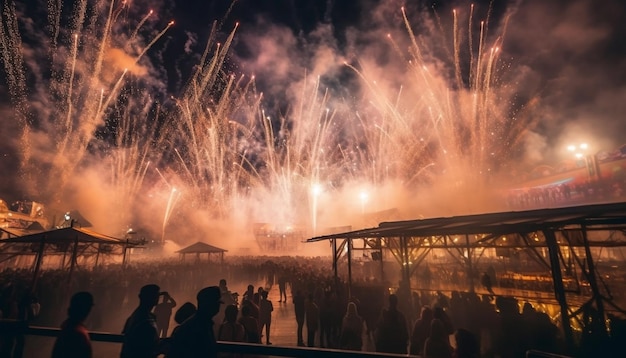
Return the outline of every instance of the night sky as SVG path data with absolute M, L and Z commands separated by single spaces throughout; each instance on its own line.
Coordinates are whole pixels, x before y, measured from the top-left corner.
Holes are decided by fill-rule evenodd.
M 229 72 L 256 76 L 259 89 L 266 94 L 268 108 L 279 113 L 289 106 L 286 94 L 288 79 L 308 69 L 307 56 L 315 46 L 326 45 L 351 64 L 357 64 L 360 56 L 381 56 L 376 60 L 383 64 L 387 61 L 384 54 L 360 53 L 357 45 L 375 41 L 376 37 L 388 30 L 404 32 L 400 8 L 405 6 L 416 34 L 446 33 L 451 27 L 451 10 L 456 9 L 466 15 L 470 1 L 392 1 L 271 0 L 211 1 L 173 1 L 137 0 L 126 16 L 139 18 L 150 7 L 157 13 L 150 21 L 162 27 L 172 19 L 176 23 L 148 54 L 154 60 L 162 63 L 162 80 L 165 86 L 157 96 L 164 98 L 175 96 L 183 89 L 209 33 L 212 21 L 219 21 L 221 38 L 225 38 L 236 22 L 240 25 L 225 68 Z M 626 103 L 626 3 L 619 0 L 595 1 L 589 0 L 530 1 L 475 1 L 475 19 L 484 19 L 491 8 L 490 33 L 503 37 L 502 53 L 503 81 L 511 81 L 508 85 L 518 89 L 517 100 L 525 104 L 530 97 L 539 98 L 533 130 L 536 141 L 528 145 L 544 152 L 537 160 L 547 162 L 556 160 L 550 153 L 571 138 L 595 142 L 595 148 L 613 149 L 624 142 Z M 347 96 L 356 76 L 343 68 L 326 74 L 322 82 L 339 96 Z M 13 174 L 18 166 L 14 143 L 3 139 L 0 143 L 0 171 Z M 15 136 L 17 125 L 13 122 L 3 70 L 0 90 L 4 128 L 1 134 Z M 0 197 L 15 199 L 20 196 L 13 179 L 5 177 L 0 185 Z M 26 7 L 26 13 L 32 16 L 35 25 L 43 21 L 45 2 L 39 7 Z M 267 38 L 279 51 L 269 52 L 258 46 L 259 38 Z M 279 61 L 292 61 L 289 69 L 279 73 Z M 419 14 L 428 14 L 433 23 L 421 22 Z M 264 56 L 276 56 L 275 61 L 257 61 Z
M 169 66 L 182 68 L 183 76 L 168 71 L 168 89 L 174 93 L 184 84 L 186 64 L 194 60 L 190 57 L 181 60 L 182 48 L 192 33 L 195 37 L 197 48 L 201 48 L 203 41 L 208 35 L 212 21 L 219 20 L 224 34 L 233 28 L 235 22 L 241 24 L 231 53 L 231 71 L 246 74 L 255 73 L 264 90 L 273 87 L 271 76 L 263 76 L 263 70 L 250 65 L 259 54 L 251 47 L 252 35 L 273 35 L 273 30 L 280 28 L 291 32 L 299 41 L 297 45 L 301 49 L 323 41 L 331 41 L 338 52 L 352 60 L 361 55 L 346 47 L 348 32 L 369 32 L 391 26 L 403 31 L 400 9 L 404 5 L 408 14 L 427 13 L 439 19 L 442 33 L 451 28 L 451 9 L 458 9 L 467 13 L 470 4 L 475 4 L 475 21 L 486 18 L 490 8 L 490 34 L 499 34 L 505 20 L 509 15 L 504 40 L 502 61 L 514 71 L 529 71 L 523 83 L 511 83 L 520 87 L 520 97 L 529 92 L 542 98 L 544 117 L 538 120 L 537 130 L 549 137 L 549 141 L 562 134 L 564 124 L 574 124 L 573 132 L 584 131 L 597 138 L 607 138 L 602 148 L 621 144 L 620 133 L 626 133 L 626 125 L 624 120 L 626 91 L 623 79 L 626 75 L 626 4 L 618 0 L 600 1 L 583 0 L 573 1 L 564 0 L 547 2 L 539 0 L 519 1 L 386 1 L 364 0 L 358 1 L 300 0 L 258 1 L 252 0 L 232 1 L 219 0 L 195 2 L 178 1 L 161 5 L 162 16 L 174 19 L 177 23 L 169 32 L 166 40 L 165 60 L 174 64 Z M 332 39 L 315 37 L 320 26 L 331 26 Z M 423 25 L 417 20 L 413 25 L 418 35 Z M 276 97 L 269 100 L 281 102 Z

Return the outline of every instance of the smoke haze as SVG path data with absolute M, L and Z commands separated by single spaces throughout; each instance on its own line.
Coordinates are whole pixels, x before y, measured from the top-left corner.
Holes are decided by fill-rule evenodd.
M 2 101 L 2 172 L 11 174 L 2 182 L 0 196 L 8 201 L 26 198 L 43 201 L 57 213 L 78 208 L 97 230 L 120 238 L 129 227 L 141 227 L 149 237 L 182 245 L 202 240 L 230 250 L 255 249 L 253 222 L 303 228 L 306 238 L 330 228 L 373 226 L 382 221 L 504 210 L 500 193 L 511 185 L 517 173 L 526 172 L 541 164 L 563 162 L 563 148 L 571 141 L 588 141 L 595 150 L 616 148 L 626 130 L 626 86 L 622 80 L 626 74 L 624 4 L 616 0 L 599 3 L 589 0 L 548 2 L 533 0 L 517 2 L 470 3 L 456 2 L 405 4 L 401 1 L 318 4 L 312 1 L 294 2 L 280 9 L 245 0 L 234 4 L 209 1 L 194 14 L 180 15 L 188 5 L 165 2 L 136 2 L 120 9 L 106 42 L 101 42 L 109 8 L 93 9 L 75 50 L 71 35 L 75 18 L 62 11 L 60 34 L 54 47 L 36 19 L 42 10 L 27 11 L 18 3 L 15 18 L 4 16 L 2 39 L 15 39 L 17 35 L 9 32 L 11 21 L 19 22 L 22 46 L 6 45 L 1 49 L 5 67 L 0 93 L 14 102 Z M 25 94 L 20 88 L 19 70 L 5 63 L 21 65 L 16 52 L 23 56 Z M 181 16 L 169 30 L 170 17 Z M 211 32 L 211 20 L 218 19 L 215 32 Z

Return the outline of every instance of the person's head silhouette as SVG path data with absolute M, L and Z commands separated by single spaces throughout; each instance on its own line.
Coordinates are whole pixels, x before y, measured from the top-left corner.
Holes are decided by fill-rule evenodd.
M 212 286 L 201 289 L 197 294 L 198 312 L 204 314 L 208 315 L 212 317 L 218 312 L 222 303 L 221 298 L 221 294 L 220 290 L 218 286 Z
M 93 306 L 93 297 L 91 293 L 87 292 L 78 292 L 73 295 L 70 300 L 70 304 L 68 308 L 68 319 L 77 322 L 81 322 L 85 320 L 89 314 Z
M 398 299 L 396 295 L 395 294 L 391 294 L 389 297 L 389 308 L 392 309 L 396 309 L 397 305 L 398 305 Z
M 142 287 L 139 294 L 140 306 L 145 307 L 151 310 L 158 302 L 159 297 L 160 293 L 160 287 L 155 284 L 149 284 Z

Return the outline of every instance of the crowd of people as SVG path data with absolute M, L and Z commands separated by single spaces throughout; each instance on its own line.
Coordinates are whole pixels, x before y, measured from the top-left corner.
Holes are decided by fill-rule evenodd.
M 529 348 L 552 352 L 564 352 L 564 343 L 559 330 L 548 315 L 537 310 L 528 302 L 522 304 L 512 297 L 454 291 L 449 295 L 435 291 L 415 291 L 402 281 L 392 290 L 389 283 L 361 281 L 350 286 L 333 276 L 329 258 L 294 258 L 241 257 L 228 259 L 224 263 L 144 262 L 124 267 L 113 265 L 92 270 L 77 270 L 69 281 L 67 272 L 46 269 L 35 281 L 31 271 L 6 269 L 0 276 L 0 309 L 3 318 L 12 318 L 43 326 L 61 326 L 61 332 L 52 350 L 52 357 L 92 357 L 87 329 L 123 333 L 120 357 L 173 357 L 218 356 L 216 340 L 270 345 L 274 306 L 267 293 L 278 285 L 280 303 L 292 303 L 297 328 L 293 343 L 302 346 L 355 350 L 373 350 L 384 353 L 412 354 L 428 357 L 522 357 Z M 19 336 L 0 339 L 0 355 L 18 357 L 21 351 Z M 249 283 L 242 295 L 229 289 L 228 283 Z M 177 326 L 170 327 L 171 317 Z
M 530 188 L 511 190 L 506 193 L 506 198 L 507 206 L 512 209 L 523 209 L 545 207 L 556 205 L 570 205 L 583 202 L 587 203 L 600 202 L 615 202 L 623 200 L 626 193 L 624 189 L 626 182 L 623 178 L 605 178 L 598 181 L 589 181 L 582 183 L 567 183 L 539 186 Z

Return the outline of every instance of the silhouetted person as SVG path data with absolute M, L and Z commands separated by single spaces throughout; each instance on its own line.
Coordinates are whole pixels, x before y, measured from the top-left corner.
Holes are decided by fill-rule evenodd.
M 431 323 L 431 333 L 424 345 L 424 349 L 423 358 L 452 358 L 452 348 L 449 343 L 448 335 L 442 321 L 438 319 L 433 319 Z
M 317 331 L 319 327 L 319 321 L 320 311 L 318 307 L 313 298 L 313 294 L 309 294 L 308 299 L 306 303 L 306 310 L 305 314 L 307 329 L 307 344 L 310 348 L 315 346 L 315 338 Z
M 319 307 L 320 311 L 320 345 L 322 348 L 327 347 L 332 347 L 333 342 L 331 329 L 336 314 L 333 310 L 333 303 L 330 292 L 325 292 L 321 303 Z
M 120 357 L 123 358 L 129 358 L 156 357 L 159 353 L 159 337 L 156 322 L 156 317 L 151 312 L 158 302 L 160 294 L 160 287 L 155 284 L 151 284 L 141 287 L 139 295 L 139 305 L 127 320 L 122 331 L 123 337 L 122 347 Z
M 272 302 L 267 299 L 268 295 L 268 291 L 263 291 L 261 294 L 261 298 L 259 302 L 259 332 L 261 335 L 265 326 L 265 336 L 267 345 L 271 345 L 270 339 L 270 335 L 272 316 L 273 306 Z
M 376 352 L 388 353 L 407 354 L 407 349 L 408 333 L 406 320 L 403 314 L 399 311 L 397 309 L 398 300 L 396 295 L 392 294 L 389 297 L 389 309 L 383 309 L 379 322 L 376 329 Z
M 250 285 L 247 286 L 247 289 L 243 296 L 243 300 L 248 300 L 253 301 L 254 299 L 254 286 L 250 284 Z
M 258 307 L 260 302 L 261 296 L 261 294 L 264 292 L 264 288 L 262 287 L 258 287 L 257 291 L 253 296 L 253 301 L 257 306 Z
M 445 332 L 449 335 L 454 333 L 454 327 L 452 323 L 452 321 L 446 312 L 442 307 L 436 306 L 433 311 L 433 319 L 439 319 L 442 323 L 444 327 Z
M 219 286 L 221 294 L 221 300 L 223 304 L 220 309 L 224 308 L 224 309 L 230 305 L 237 305 L 234 295 L 228 288 L 227 283 L 225 279 L 221 279 L 219 283 Z
M 11 284 L 4 292 L 6 301 L 3 305 L 3 317 L 17 320 L 20 326 L 27 327 L 29 321 L 38 315 L 38 302 L 28 287 L 22 285 L 18 282 L 17 284 Z M 25 344 L 25 337 L 19 329 L 8 333 L 0 335 L 0 356 L 18 357 L 22 358 Z
M 160 338 L 164 338 L 167 337 L 171 315 L 173 308 L 177 305 L 176 301 L 170 296 L 168 292 L 162 292 L 162 302 L 158 303 L 154 309 L 154 313 L 156 317 L 156 321 L 158 333 Z
M 360 351 L 362 348 L 363 320 L 358 313 L 356 304 L 353 302 L 349 302 L 347 308 L 347 310 L 342 322 L 340 338 L 340 348 L 342 349 Z
M 239 323 L 243 325 L 245 331 L 246 343 L 260 343 L 260 335 L 258 321 L 251 313 L 250 304 L 248 301 L 244 301 L 242 308 L 242 315 L 239 320 Z
M 282 302 L 287 302 L 286 286 L 287 280 L 285 274 L 280 274 L 278 278 L 279 294 L 279 303 Z M 284 296 L 284 301 L 283 299 Z
M 491 294 L 493 295 L 494 293 L 492 286 L 491 277 L 485 271 L 481 277 L 481 283 L 486 290 Z
M 293 302 L 294 306 L 297 325 L 297 334 L 298 346 L 304 346 L 303 333 L 303 327 L 305 320 L 305 314 L 306 310 L 305 303 L 305 298 L 301 291 L 297 290 L 295 295 L 293 297 Z
M 249 304 L 250 310 L 251 315 L 258 321 L 259 317 L 259 309 L 258 305 L 255 301 L 255 297 L 254 286 L 252 285 L 248 285 L 247 290 L 244 294 L 242 302 L 242 308 L 245 303 Z
M 456 348 L 454 351 L 454 358 L 480 358 L 480 349 L 478 341 L 475 335 L 469 331 L 464 329 L 458 329 L 455 333 Z
M 176 329 L 171 338 L 171 347 L 168 357 L 183 358 L 191 358 L 195 357 L 210 358 L 217 357 L 217 346 L 216 339 L 213 328 L 214 323 L 213 318 L 220 309 L 221 301 L 221 294 L 219 286 L 212 286 L 201 289 L 197 294 L 197 309 L 196 313 L 186 320 Z
M 189 302 L 185 302 L 184 304 L 179 307 L 174 315 L 174 321 L 179 325 L 183 323 L 186 320 L 195 314 L 197 310 L 196 306 L 193 303 Z
M 245 330 L 242 324 L 237 322 L 238 308 L 233 304 L 226 306 L 225 313 L 225 318 L 224 322 L 220 326 L 218 333 L 218 340 L 222 341 L 239 342 L 245 342 Z
M 217 337 L 218 334 L 218 330 L 220 326 L 224 321 L 225 317 L 225 310 L 229 305 L 234 304 L 236 305 L 237 303 L 235 298 L 228 288 L 226 279 L 220 279 L 219 284 L 221 295 L 221 300 L 223 303 L 220 307 L 220 309 L 213 319 L 216 324 L 215 324 L 214 328 L 214 332 Z
M 494 341 L 497 345 L 496 354 L 506 357 L 523 356 L 524 352 L 523 345 L 523 327 L 521 327 L 521 317 L 519 313 L 519 308 L 517 299 L 510 297 L 498 296 L 496 300 L 496 306 L 499 312 L 499 329 Z
M 174 315 L 174 320 L 178 325 L 172 330 L 172 337 L 175 332 L 182 323 L 195 314 L 197 310 L 195 305 L 190 302 L 186 302 L 179 307 Z
M 431 327 L 431 323 L 433 319 L 433 312 L 431 308 L 427 306 L 424 306 L 421 311 L 420 318 L 415 322 L 411 336 L 410 345 L 410 354 L 415 355 L 422 355 L 424 346 L 426 340 L 430 335 Z
M 61 326 L 61 330 L 54 344 L 51 357 L 54 358 L 92 358 L 92 347 L 88 331 L 83 323 L 91 311 L 93 304 L 93 296 L 88 292 L 78 292 L 71 297 L 70 304 L 68 310 L 68 316 Z

